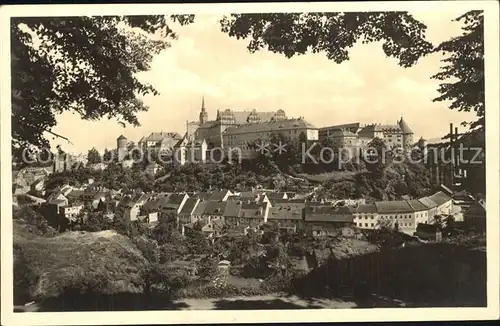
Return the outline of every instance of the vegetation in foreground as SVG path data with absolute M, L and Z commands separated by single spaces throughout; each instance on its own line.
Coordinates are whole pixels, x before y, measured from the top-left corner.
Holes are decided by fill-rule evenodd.
M 14 246 L 15 304 L 23 304 L 32 300 L 38 301 L 42 311 L 176 309 L 178 303 L 187 298 L 219 298 L 259 296 L 270 294 L 279 297 L 294 295 L 303 298 L 332 299 L 353 302 L 358 306 L 379 306 L 381 297 L 402 301 L 409 306 L 483 306 L 486 301 L 486 260 L 485 251 L 476 249 L 485 245 L 483 237 L 449 239 L 446 243 L 423 244 L 407 242 L 408 246 L 400 247 L 406 241 L 396 232 L 384 231 L 376 237 L 369 236 L 365 240 L 334 238 L 312 239 L 301 233 L 290 235 L 258 237 L 255 233 L 247 237 L 221 239 L 210 245 L 196 234 L 186 238 L 179 237 L 168 223 L 161 223 L 153 229 L 146 230 L 134 225 L 125 236 L 113 230 L 93 232 L 68 232 L 56 235 L 35 219 L 28 221 L 18 218 L 14 221 L 15 229 Z M 220 259 L 229 259 L 232 264 L 229 275 L 221 273 L 217 266 Z M 197 275 L 189 275 L 184 266 L 195 264 L 198 270 Z M 213 282 L 226 277 L 226 282 Z M 301 268 L 301 262 L 305 262 L 306 268 Z M 326 252 L 324 259 L 317 259 Z

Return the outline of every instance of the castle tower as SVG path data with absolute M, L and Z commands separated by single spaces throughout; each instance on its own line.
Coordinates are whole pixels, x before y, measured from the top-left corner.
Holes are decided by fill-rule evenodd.
M 117 139 L 117 149 L 118 161 L 122 161 L 128 153 L 127 152 L 127 138 L 122 135 L 120 135 Z
M 405 151 L 410 150 L 413 145 L 413 137 L 414 133 L 408 125 L 403 119 L 403 117 L 401 117 L 400 122 L 399 120 L 398 124 L 402 131 L 403 145 L 403 149 L 404 147 Z
M 202 97 L 201 111 L 199 116 L 199 120 L 200 124 L 202 124 L 207 121 L 208 121 L 208 115 L 205 108 L 204 103 L 204 97 Z

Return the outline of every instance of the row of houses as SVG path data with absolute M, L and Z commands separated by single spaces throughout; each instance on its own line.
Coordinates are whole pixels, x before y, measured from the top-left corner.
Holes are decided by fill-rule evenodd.
M 302 198 L 297 198 L 297 194 L 259 190 L 239 193 L 228 190 L 192 193 L 151 193 L 135 192 L 128 194 L 102 189 L 79 190 L 65 185 L 48 197 L 47 204 L 53 206 L 53 211 L 72 222 L 82 211 L 97 210 L 107 213 L 110 218 L 117 214 L 132 222 L 138 220 L 149 223 L 156 223 L 161 217 L 169 214 L 175 218 L 179 230 L 184 233 L 198 226 L 209 237 L 221 235 L 225 226 L 230 226 L 232 232 L 246 233 L 249 229 L 260 230 L 264 224 L 272 223 L 282 230 L 293 232 L 305 225 L 315 236 L 328 235 L 345 226 L 353 226 L 363 229 L 376 229 L 383 226 L 396 227 L 402 232 L 413 235 L 419 224 L 433 224 L 436 216 L 448 215 L 452 214 L 452 197 L 443 190 L 432 195 L 418 199 L 393 201 L 382 201 L 371 203 L 347 202 L 333 202 L 329 203 L 309 201 Z
M 35 191 L 40 192 L 44 190 L 44 184 L 46 179 L 49 175 L 53 173 L 53 167 L 26 167 L 20 170 L 12 170 L 12 177 L 13 195 L 21 195 L 26 194 L 31 191 Z
M 210 193 L 143 195 L 131 200 L 130 209 L 134 208 L 136 213 L 131 213 L 127 216 L 132 220 L 140 218 L 150 221 L 156 221 L 159 213 L 171 212 L 175 214 L 179 228 L 183 233 L 194 228 L 196 224 L 201 225 L 201 230 L 209 236 L 217 236 L 222 233 L 224 225 L 231 226 L 232 230 L 239 229 L 243 234 L 249 229 L 258 230 L 265 224 L 270 222 L 281 229 L 293 232 L 302 226 L 307 225 L 314 235 L 324 235 L 346 226 L 356 226 L 363 229 L 373 229 L 378 228 L 382 225 L 381 221 L 386 220 L 394 227 L 396 223 L 401 231 L 410 234 L 414 233 L 419 223 L 425 224 L 432 223 L 435 215 L 451 214 L 451 197 L 442 192 L 417 200 L 412 200 L 385 202 L 377 202 L 370 204 L 361 204 L 354 207 L 346 205 L 342 206 L 318 202 L 309 202 L 304 199 L 297 199 L 285 193 L 261 192 L 234 193 L 229 190 L 224 190 Z M 141 215 L 140 211 L 147 212 Z

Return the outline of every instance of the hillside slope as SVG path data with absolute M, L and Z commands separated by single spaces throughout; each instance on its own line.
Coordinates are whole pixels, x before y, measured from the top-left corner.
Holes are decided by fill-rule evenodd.
M 405 302 L 407 306 L 419 307 L 430 306 L 445 306 L 449 307 L 458 306 L 481 307 L 486 305 L 486 251 L 460 245 L 447 243 L 435 243 L 381 251 L 345 259 L 334 259 L 310 272 L 296 283 L 294 293 L 299 293 L 303 296 L 344 298 L 358 302 L 358 306 L 377 304 L 373 297 L 385 297 L 392 301 L 397 300 Z
M 147 261 L 129 239 L 112 231 L 105 231 L 92 233 L 78 232 L 70 232 L 52 237 L 41 237 L 25 236 L 18 225 L 14 231 L 14 290 L 15 304 L 22 304 L 30 300 L 41 300 L 57 297 L 63 294 L 97 291 L 104 294 L 121 293 L 142 293 L 144 274 L 148 265 Z

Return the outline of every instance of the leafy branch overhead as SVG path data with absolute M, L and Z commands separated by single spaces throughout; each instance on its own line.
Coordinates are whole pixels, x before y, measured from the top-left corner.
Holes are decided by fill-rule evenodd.
M 420 57 L 429 53 L 433 50 L 432 44 L 425 40 L 426 26 L 405 12 L 349 12 L 347 13 L 281 13 L 247 14 L 234 14 L 221 20 L 222 31 L 233 37 L 240 39 L 250 38 L 248 46 L 249 51 L 253 52 L 264 49 L 290 57 L 310 51 L 314 53 L 325 52 L 328 58 L 339 64 L 349 59 L 348 49 L 359 41 L 365 43 L 377 41 L 382 41 L 385 54 L 398 59 L 401 66 L 409 67 L 416 63 Z
M 484 67 L 484 24 L 482 11 L 470 11 L 455 20 L 464 23 L 463 34 L 442 43 L 436 48 L 436 52 L 441 52 L 448 56 L 441 61 L 445 64 L 439 73 L 435 74 L 432 78 L 445 82 L 441 83 L 438 90 L 441 95 L 433 101 L 451 101 L 450 108 L 466 112 L 476 112 L 478 119 L 470 124 L 471 128 L 484 128 L 485 122 L 484 118 L 485 114 L 485 90 Z
M 148 108 L 138 99 L 137 94 L 159 94 L 154 87 L 137 79 L 136 74 L 150 69 L 150 63 L 154 56 L 169 46 L 169 40 L 175 39 L 176 35 L 168 24 L 173 22 L 183 25 L 193 22 L 194 15 L 181 15 L 167 16 L 125 16 L 21 18 L 13 18 L 11 22 L 12 90 L 13 147 L 18 148 L 29 145 L 41 146 L 48 145 L 43 133 L 48 132 L 56 125 L 56 115 L 66 111 L 77 113 L 85 120 L 96 120 L 104 117 L 115 118 L 123 124 L 140 125 L 135 114 Z
M 477 113 L 478 119 L 470 124 L 471 128 L 484 128 L 484 27 L 482 11 L 470 11 L 455 20 L 464 23 L 463 35 L 448 40 L 435 47 L 425 39 L 426 25 L 420 22 L 407 12 L 368 12 L 328 13 L 290 13 L 234 14 L 224 17 L 221 21 L 221 30 L 230 36 L 239 39 L 249 39 L 248 48 L 251 53 L 264 49 L 290 57 L 310 52 L 315 53 L 324 52 L 328 58 L 339 64 L 349 59 L 349 49 L 359 41 L 363 43 L 374 42 L 381 42 L 383 51 L 387 56 L 397 58 L 400 66 L 409 67 L 415 64 L 419 58 L 433 52 L 442 52 L 447 56 L 443 61 L 446 65 L 432 78 L 443 81 L 438 90 L 441 95 L 433 101 L 451 101 L 449 108 L 467 112 L 473 111 Z

